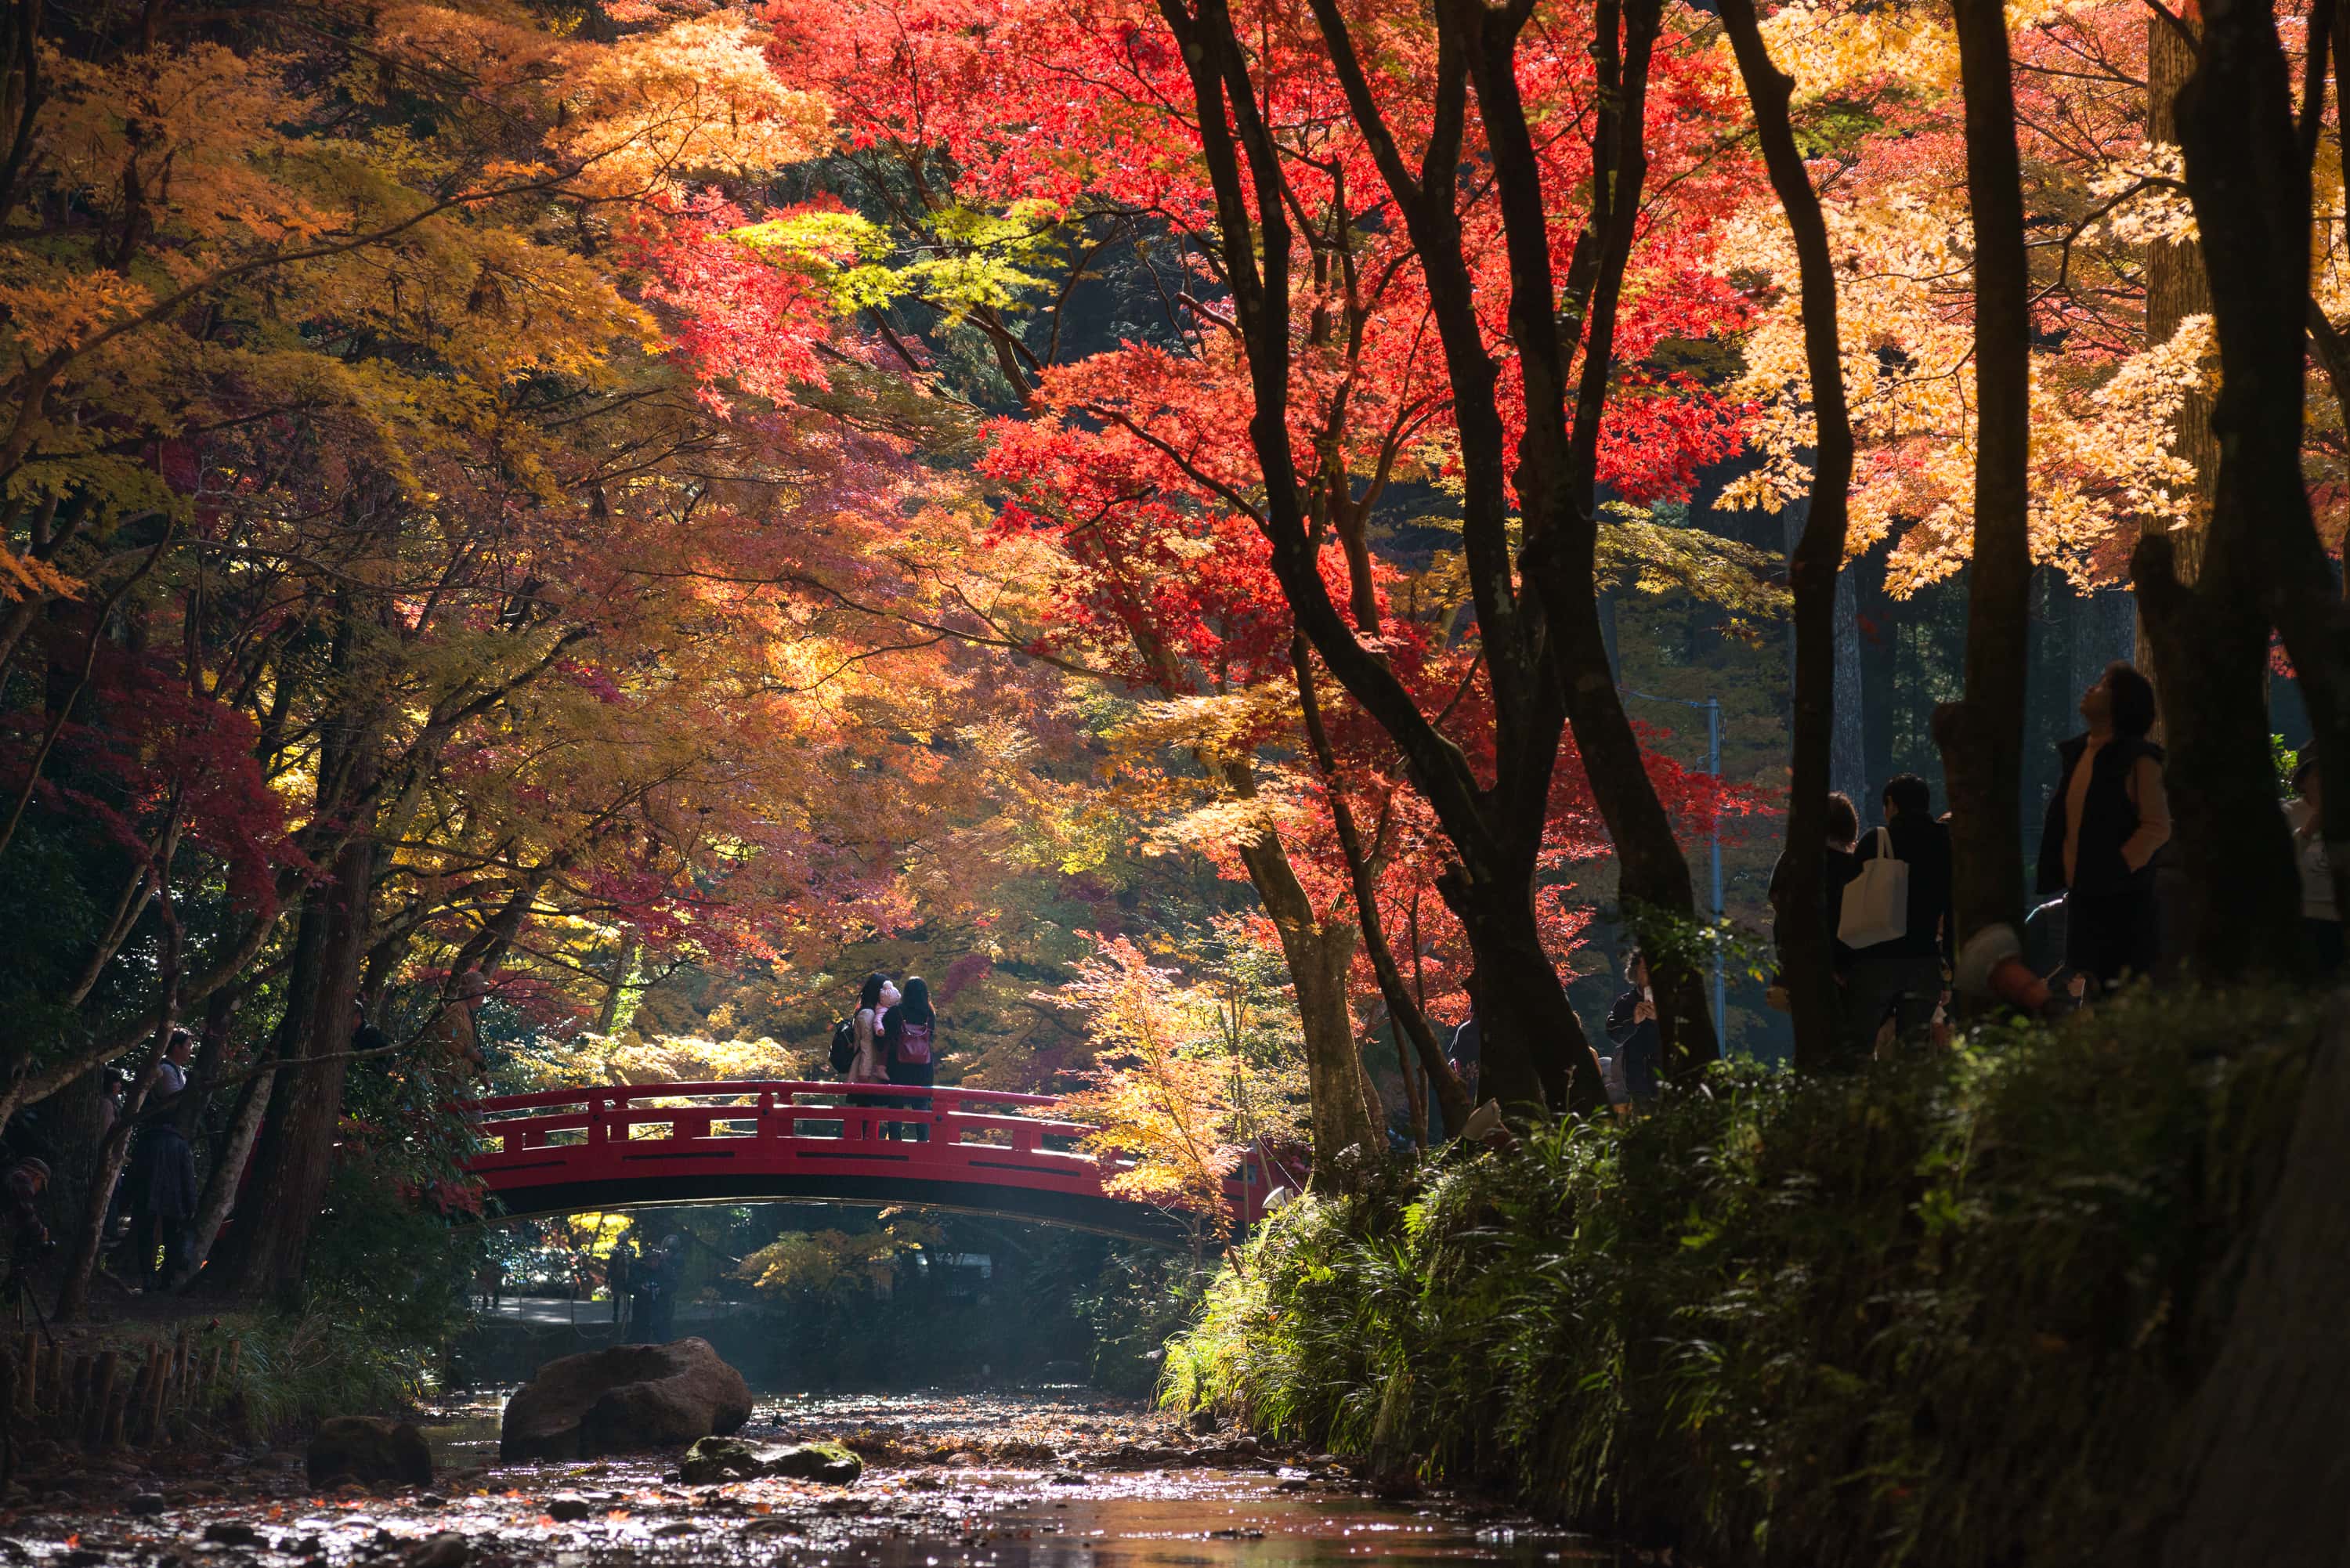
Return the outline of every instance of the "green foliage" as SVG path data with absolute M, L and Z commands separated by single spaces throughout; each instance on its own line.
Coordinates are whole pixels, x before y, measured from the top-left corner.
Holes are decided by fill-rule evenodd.
M 1089 1330 L 1087 1374 L 1092 1386 L 1107 1392 L 1132 1397 L 1147 1396 L 1160 1380 L 1165 1345 L 1199 1313 L 1210 1276 L 1195 1265 L 1190 1257 L 1133 1244 L 1107 1244 L 1091 1275 L 1071 1282 L 1070 1314 Z
M 1048 286 L 1034 269 L 1052 266 L 1063 244 L 1063 213 L 1051 202 L 1015 202 L 1001 215 L 951 203 L 928 213 L 920 240 L 902 265 L 889 265 L 895 245 L 887 230 L 868 218 L 845 210 L 807 211 L 737 228 L 727 234 L 775 265 L 805 271 L 829 289 L 836 308 L 849 313 L 916 298 L 938 309 L 948 323 L 959 322 L 975 309 L 1009 313 L 1020 308 L 1024 296 Z
M 338 1161 L 328 1189 L 325 1218 L 313 1231 L 307 1267 L 308 1312 L 358 1332 L 365 1358 L 382 1363 L 380 1376 L 400 1383 L 413 1382 L 437 1346 L 454 1337 L 465 1316 L 467 1288 L 486 1252 L 488 1228 L 446 1217 L 382 1157 L 364 1156 Z
M 1992 1031 L 1959 1054 L 1818 1081 L 1736 1067 L 1629 1127 L 1562 1122 L 1505 1155 L 1449 1151 L 1408 1189 L 1299 1204 L 1264 1229 L 1211 1288 L 1201 1324 L 1170 1345 L 1163 1395 L 1171 1404 L 1220 1406 L 1274 1432 L 1446 1480 L 1503 1482 L 1538 1505 L 1597 1526 L 1664 1540 L 1711 1563 L 2013 1565 L 2086 1561 L 2130 1519 L 2227 1317 L 2242 1246 L 2273 1182 L 2320 1023 L 2317 1002 L 2267 992 L 2128 996 L 2060 1028 Z
M 1613 500 L 1600 507 L 1607 518 L 1599 526 L 1596 562 L 1606 585 L 1653 597 L 1684 594 L 1728 612 L 1726 635 L 1754 635 L 1754 622 L 1780 621 L 1789 614 L 1791 601 L 1787 589 L 1774 579 L 1782 568 L 1772 555 L 1739 541 L 1688 524 L 1687 505 L 1667 503 L 1649 508 Z
M 211 1335 L 234 1335 L 240 1343 L 240 1376 L 227 1412 L 234 1425 L 259 1439 L 290 1438 L 333 1416 L 395 1412 L 412 1406 L 426 1390 L 427 1346 L 385 1338 L 382 1320 L 348 1296 L 317 1297 L 299 1314 L 224 1322 Z

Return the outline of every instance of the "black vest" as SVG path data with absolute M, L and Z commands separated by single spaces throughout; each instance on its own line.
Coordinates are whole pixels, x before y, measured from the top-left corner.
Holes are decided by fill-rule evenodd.
M 2072 890 L 2089 896 L 2151 890 L 2155 879 L 2152 863 L 2132 872 L 2122 857 L 2122 846 L 2137 830 L 2140 816 L 2128 794 L 2128 781 L 2139 758 L 2152 758 L 2159 767 L 2165 755 L 2161 747 L 2141 738 L 2116 736 L 2097 750 L 2078 828 Z M 2064 848 L 2067 829 L 2066 808 L 2075 768 L 2087 746 L 2085 734 L 2060 742 L 2061 777 L 2048 806 L 2040 857 L 2038 888 L 2043 895 L 2065 889 Z

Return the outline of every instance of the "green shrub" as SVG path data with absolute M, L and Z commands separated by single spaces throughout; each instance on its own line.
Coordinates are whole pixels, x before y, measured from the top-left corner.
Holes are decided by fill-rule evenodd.
M 1265 1429 L 1438 1479 L 1503 1485 L 1555 1514 L 1737 1563 L 2068 1563 L 2095 1555 L 2137 1503 L 2227 1318 L 2242 1239 L 2273 1183 L 2321 1019 L 2316 1001 L 2287 995 L 2169 992 L 2128 996 L 2062 1027 L 1992 1030 L 1960 1052 L 1824 1080 L 1732 1066 L 1628 1128 L 1563 1121 L 1503 1156 L 1454 1150 L 1382 1189 L 1297 1205 L 1251 1240 L 1212 1287 L 1201 1323 L 1170 1344 L 1164 1398 L 1220 1407 Z

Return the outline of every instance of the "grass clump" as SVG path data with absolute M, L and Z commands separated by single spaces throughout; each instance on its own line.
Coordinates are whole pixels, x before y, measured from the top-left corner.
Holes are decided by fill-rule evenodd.
M 2061 1027 L 1993 1030 L 1957 1053 L 1819 1080 L 1731 1066 L 1635 1126 L 1557 1123 L 1505 1154 L 1454 1152 L 1367 1191 L 1297 1204 L 1250 1240 L 1212 1287 L 1200 1323 L 1170 1343 L 1162 1396 L 1173 1405 L 1217 1407 L 1269 1431 L 1435 1480 L 1502 1486 L 1555 1514 L 1732 1563 L 1962 1565 L 2073 1563 L 2097 1555 L 2141 1505 L 2230 1311 L 2244 1241 L 2273 1185 L 2323 1016 L 2319 1001 L 2273 992 L 2129 995 Z

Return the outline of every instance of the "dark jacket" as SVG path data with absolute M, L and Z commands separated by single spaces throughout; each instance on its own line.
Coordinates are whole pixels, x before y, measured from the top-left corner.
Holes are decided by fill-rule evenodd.
M 165 1119 L 151 1125 L 145 1133 L 144 1187 L 140 1211 L 158 1219 L 180 1221 L 195 1216 L 200 1196 L 192 1147 L 174 1123 Z
M 1907 929 L 1904 936 L 1861 951 L 1904 951 L 1924 954 L 1949 953 L 1953 925 L 1952 908 L 1951 857 L 1948 829 L 1938 821 L 1904 813 L 1885 826 L 1894 858 L 1908 865 Z M 1877 834 L 1873 830 L 1863 835 L 1854 855 L 1854 876 L 1861 866 L 1877 857 Z
M 1642 998 L 1641 987 L 1630 986 L 1619 993 L 1611 1007 L 1605 1026 L 1612 1043 L 1627 1096 L 1636 1106 L 1650 1103 L 1657 1097 L 1660 1075 L 1661 1035 L 1655 1019 L 1635 1021 L 1633 1014 Z
M 2152 891 L 2155 875 L 2152 862 L 2132 872 L 2121 850 L 2139 826 L 2139 815 L 2127 792 L 2130 777 L 2139 758 L 2150 758 L 2159 766 L 2165 758 L 2162 747 L 2142 738 L 2116 736 L 2098 749 L 2084 805 L 2077 843 L 2075 874 L 2068 889 L 2090 896 Z M 2043 895 L 2068 890 L 2064 863 L 2068 800 L 2074 772 L 2087 746 L 2085 733 L 2059 743 L 2060 775 L 2047 809 L 2038 866 L 2037 888 Z

